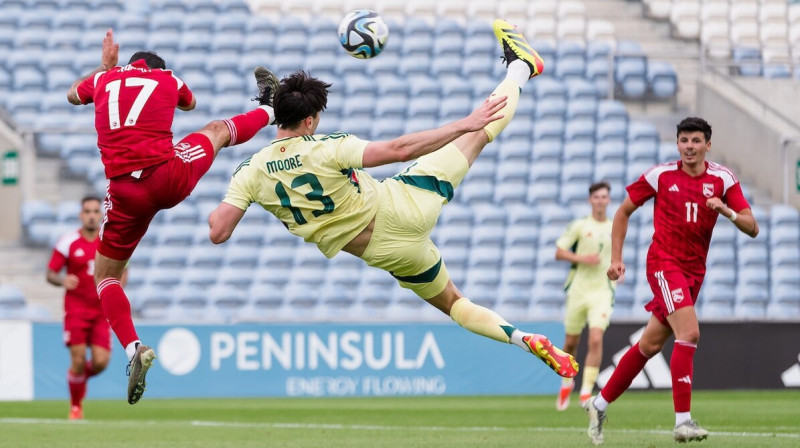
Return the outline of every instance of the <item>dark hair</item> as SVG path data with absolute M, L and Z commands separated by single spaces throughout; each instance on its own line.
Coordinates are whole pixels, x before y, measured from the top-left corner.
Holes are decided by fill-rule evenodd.
M 703 133 L 706 141 L 710 141 L 712 133 L 712 129 L 709 123 L 703 119 L 698 117 L 689 117 L 682 120 L 677 126 L 677 131 L 676 136 L 678 136 L 682 133 L 701 132 Z
M 92 201 L 96 201 L 102 204 L 102 200 L 98 197 L 93 195 L 88 195 L 84 197 L 83 197 L 81 201 L 81 202 L 82 207 L 86 202 Z
M 605 188 L 606 189 L 610 192 L 611 188 L 609 183 L 605 181 L 601 181 L 593 184 L 589 187 L 589 193 L 590 197 L 595 191 Z
M 296 128 L 301 121 L 320 112 L 326 108 L 328 91 L 331 85 L 311 76 L 306 72 L 301 70 L 282 79 L 274 95 L 273 103 L 274 107 L 276 124 L 282 128 Z
M 128 62 L 129 64 L 140 59 L 144 59 L 147 66 L 152 69 L 165 69 L 166 65 L 164 60 L 154 52 L 148 51 L 140 51 L 133 54 Z

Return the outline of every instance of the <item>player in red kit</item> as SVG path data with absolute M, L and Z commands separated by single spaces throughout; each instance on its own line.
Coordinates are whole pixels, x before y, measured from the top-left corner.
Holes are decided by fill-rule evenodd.
M 153 349 L 141 343 L 133 325 L 130 304 L 120 283 L 123 270 L 154 216 L 159 210 L 172 208 L 188 196 L 222 147 L 247 142 L 261 129 L 274 121 L 271 96 L 278 81 L 272 73 L 260 66 L 255 72 L 259 95 L 257 99 L 261 105 L 252 111 L 224 120 L 215 120 L 174 144 L 171 129 L 175 109 L 190 110 L 196 106 L 196 99 L 186 84 L 166 68 L 165 61 L 153 52 L 136 52 L 125 66 L 117 66 L 119 45 L 114 42 L 112 30 L 108 30 L 102 44 L 101 66 L 72 85 L 67 95 L 69 102 L 76 105 L 94 103 L 98 145 L 109 183 L 104 203 L 105 215 L 100 231 L 95 266 L 95 281 L 104 313 L 112 329 L 124 348 L 129 361 L 128 403 L 136 404 L 145 390 L 145 376 L 155 357 Z
M 89 378 L 102 372 L 108 365 L 111 347 L 110 330 L 99 301 L 94 280 L 94 265 L 101 217 L 101 199 L 94 197 L 85 197 L 81 202 L 80 218 L 82 227 L 65 235 L 57 242 L 48 266 L 46 278 L 49 283 L 66 289 L 64 301 L 64 340 L 70 351 L 71 365 L 67 373 L 67 378 L 71 400 L 70 419 L 83 419 L 82 401 L 86 391 L 86 383 Z M 87 344 L 91 349 L 91 360 L 86 360 Z M 66 267 L 66 275 L 62 277 L 59 273 Z
M 654 297 L 645 307 L 652 315 L 639 342 L 629 349 L 619 362 L 613 374 L 601 392 L 586 404 L 590 422 L 588 433 L 595 445 L 603 443 L 603 428 L 607 407 L 625 391 L 650 358 L 660 352 L 667 339 L 674 334 L 675 340 L 670 364 L 676 424 L 672 435 L 677 442 L 703 440 L 709 435 L 690 415 L 693 360 L 700 334 L 698 321 L 694 306 L 704 278 L 706 259 L 714 226 L 719 214 L 731 220 L 739 230 L 753 238 L 759 233 L 758 225 L 744 196 L 737 178 L 730 170 L 718 164 L 706 161 L 706 156 L 711 147 L 711 127 L 704 119 L 691 117 L 680 122 L 677 127 L 677 145 L 681 160 L 653 167 L 627 188 L 628 195 L 616 213 L 612 229 L 612 255 L 608 278 L 615 281 L 625 273 L 622 255 L 630 215 L 650 198 L 654 198 L 654 236 L 648 252 L 646 272 Z

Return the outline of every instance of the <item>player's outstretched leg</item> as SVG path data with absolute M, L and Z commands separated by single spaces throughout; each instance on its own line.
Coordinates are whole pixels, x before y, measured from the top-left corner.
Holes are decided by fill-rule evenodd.
M 150 347 L 143 344 L 138 344 L 134 355 L 128 365 L 128 372 L 129 377 L 128 386 L 128 402 L 132 405 L 138 402 L 144 393 L 146 386 L 146 376 L 147 372 L 152 365 L 153 361 L 156 357 L 154 350 Z
M 675 427 L 673 432 L 674 440 L 680 443 L 683 443 L 693 441 L 700 441 L 704 440 L 708 437 L 709 433 L 708 431 L 700 427 L 695 420 L 688 420 Z
M 517 26 L 501 19 L 496 19 L 493 23 L 493 29 L 496 37 L 503 47 L 505 61 L 510 65 L 512 61 L 519 59 L 529 66 L 530 72 L 529 79 L 541 74 L 544 69 L 544 61 L 538 54 L 529 44 Z
M 603 424 L 607 419 L 606 412 L 598 409 L 594 403 L 596 397 L 594 396 L 587 401 L 585 408 L 589 417 L 589 423 L 588 434 L 594 445 L 600 445 L 604 442 L 603 433 Z
M 274 95 L 279 85 L 279 81 L 275 75 L 268 69 L 262 66 L 259 66 L 254 69 L 254 74 L 259 94 L 253 99 L 259 102 L 260 105 L 273 106 Z
M 251 139 L 263 128 L 274 123 L 273 97 L 278 86 L 278 79 L 274 74 L 264 67 L 257 67 L 254 72 L 259 95 L 252 99 L 259 102 L 259 107 L 246 113 L 239 114 L 228 119 L 212 121 L 197 133 L 205 135 L 210 140 L 214 150 L 214 156 L 223 147 L 232 146 L 244 143 Z
M 452 281 L 448 280 L 448 284 L 442 292 L 431 298 L 426 299 L 429 303 L 448 315 L 458 324 L 469 331 L 501 342 L 514 344 L 526 351 L 533 353 L 560 376 L 572 378 L 578 374 L 579 366 L 573 357 L 554 346 L 545 336 L 521 331 L 509 323 L 494 311 L 474 303 L 467 298 L 462 296 Z
M 453 142 L 464 155 L 471 166 L 486 144 L 493 141 L 510 122 L 515 114 L 522 88 L 528 80 L 540 74 L 544 68 L 544 63 L 542 59 L 530 46 L 516 27 L 503 20 L 497 19 L 494 23 L 494 31 L 498 41 L 502 47 L 507 68 L 506 77 L 495 89 L 489 97 L 500 96 L 507 97 L 506 104 L 498 113 L 502 118 L 489 124 L 484 128 L 484 132 L 474 132 L 463 135 Z
M 572 378 L 577 375 L 579 368 L 578 364 L 574 357 L 555 346 L 543 335 L 532 334 L 523 337 L 523 342 L 527 344 L 531 352 L 557 373 L 559 375 L 566 378 Z

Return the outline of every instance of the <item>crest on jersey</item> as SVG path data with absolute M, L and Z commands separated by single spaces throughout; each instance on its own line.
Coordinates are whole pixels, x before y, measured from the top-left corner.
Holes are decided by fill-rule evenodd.
M 712 183 L 704 183 L 703 186 L 703 195 L 708 198 L 710 198 L 714 196 L 714 184 Z
M 672 297 L 673 302 L 678 303 L 683 302 L 681 301 L 685 298 L 684 297 L 682 289 L 678 288 L 671 291 L 670 294 Z

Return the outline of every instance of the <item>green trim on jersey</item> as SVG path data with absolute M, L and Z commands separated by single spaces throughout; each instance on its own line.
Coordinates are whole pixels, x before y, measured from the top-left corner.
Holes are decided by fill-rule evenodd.
M 454 188 L 450 182 L 440 180 L 432 176 L 406 175 L 397 175 L 392 178 L 407 184 L 426 190 L 434 192 L 450 201 L 452 199 L 454 192 Z
M 252 157 L 253 156 L 249 157 L 239 164 L 238 166 L 233 173 L 232 176 L 235 176 L 243 167 L 248 166 L 249 166 L 252 158 Z
M 515 327 L 510 325 L 506 326 L 507 325 L 500 325 L 501 328 L 510 339 L 512 334 L 515 330 L 517 329 Z
M 440 257 L 436 264 L 429 269 L 419 274 L 410 276 L 400 276 L 396 275 L 392 272 L 389 273 L 398 280 L 403 282 L 410 283 L 429 283 L 433 281 L 437 276 L 440 270 L 442 263 L 442 258 Z

